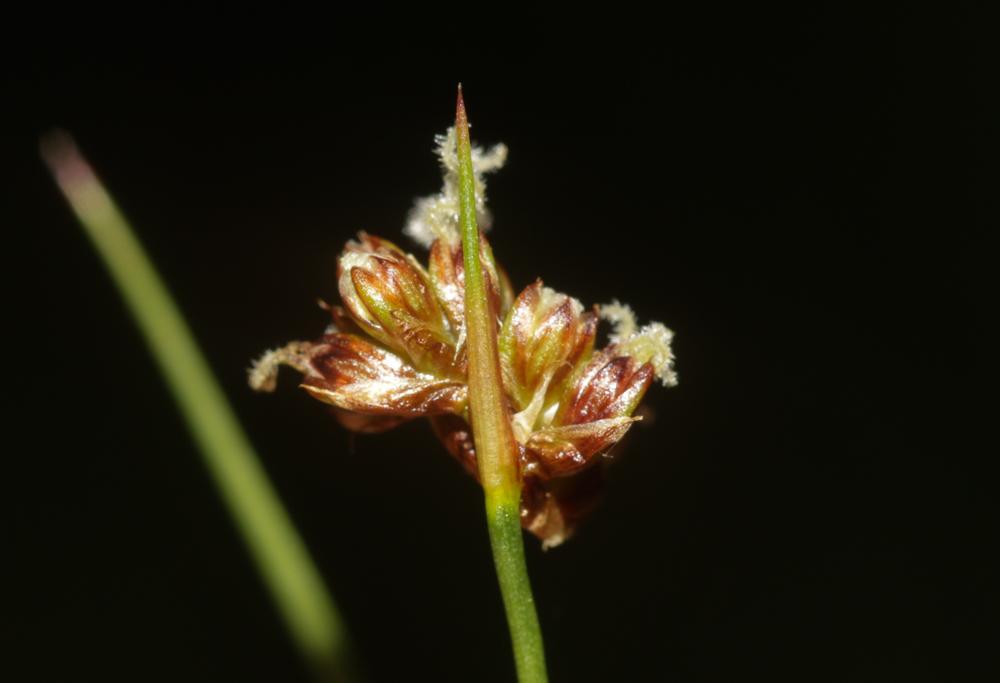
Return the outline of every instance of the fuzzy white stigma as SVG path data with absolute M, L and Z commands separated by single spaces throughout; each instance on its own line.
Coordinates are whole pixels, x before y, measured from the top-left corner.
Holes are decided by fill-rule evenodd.
M 460 239 L 459 224 L 458 161 L 456 132 L 451 126 L 445 134 L 435 136 L 438 155 L 443 172 L 443 186 L 441 192 L 435 195 L 418 199 L 409 214 L 404 233 L 423 246 L 428 247 L 437 239 L 453 242 Z M 497 144 L 487 152 L 478 147 L 472 147 L 472 162 L 474 174 L 477 217 L 479 228 L 484 232 L 488 230 L 492 221 L 486 205 L 484 174 L 500 169 L 505 164 L 508 149 L 504 144 Z
M 631 307 L 616 300 L 609 304 L 600 305 L 599 310 L 600 317 L 612 324 L 612 331 L 608 338 L 611 343 L 619 343 L 635 334 L 636 326 L 635 315 Z
M 281 365 L 287 365 L 308 376 L 314 374 L 308 363 L 308 354 L 313 345 L 307 342 L 292 342 L 283 347 L 266 351 L 261 357 L 254 361 L 248 371 L 248 383 L 253 390 L 264 392 L 273 392 L 277 385 L 277 376 Z
M 609 337 L 610 343 L 618 345 L 620 353 L 630 356 L 643 363 L 648 362 L 653 366 L 656 376 L 665 387 L 674 386 L 679 382 L 673 367 L 674 357 L 671 346 L 673 332 L 662 323 L 654 322 L 637 329 L 635 315 L 630 307 L 615 300 L 611 304 L 601 305 L 599 309 L 600 317 L 612 323 L 612 331 Z

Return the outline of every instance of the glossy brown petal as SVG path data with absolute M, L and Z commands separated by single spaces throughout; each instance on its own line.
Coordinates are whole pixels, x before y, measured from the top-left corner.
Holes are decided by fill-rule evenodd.
M 617 417 L 565 426 L 544 428 L 533 432 L 525 446 L 531 457 L 526 471 L 545 478 L 562 477 L 577 473 L 591 464 L 594 457 L 605 452 L 621 439 L 631 426 L 639 418 Z
M 439 379 L 420 372 L 399 356 L 356 335 L 337 333 L 327 335 L 313 345 L 309 355 L 309 369 L 301 386 L 314 397 L 344 410 L 373 415 L 388 415 L 404 418 L 459 412 L 463 411 L 467 398 L 467 387 L 460 381 Z
M 596 354 L 567 390 L 553 425 L 579 424 L 603 419 L 630 416 L 655 376 L 654 368 L 648 363 L 640 363 L 630 356 L 620 356 L 616 354 L 616 346 L 612 345 Z

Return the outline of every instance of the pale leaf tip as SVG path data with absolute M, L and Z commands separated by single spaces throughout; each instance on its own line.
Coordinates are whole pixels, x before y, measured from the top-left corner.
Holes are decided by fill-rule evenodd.
M 73 137 L 65 130 L 56 128 L 42 135 L 39 142 L 39 152 L 42 159 L 49 169 L 64 192 L 71 193 L 96 181 L 93 171 L 84 159 Z

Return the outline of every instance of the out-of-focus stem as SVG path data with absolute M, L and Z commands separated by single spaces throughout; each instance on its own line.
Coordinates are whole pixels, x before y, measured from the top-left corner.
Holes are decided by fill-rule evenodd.
M 203 456 L 206 465 L 294 641 L 309 666 L 322 680 L 346 680 L 346 633 L 331 598 L 302 541 L 266 475 L 181 314 L 123 215 L 68 135 L 58 131 L 42 140 L 42 156 L 114 280 L 164 377 Z
M 455 116 L 459 167 L 460 220 L 464 257 L 466 337 L 469 363 L 468 377 L 470 410 L 480 479 L 484 489 L 488 526 L 494 560 L 511 635 L 518 679 L 522 683 L 538 683 L 547 681 L 543 644 L 525 561 L 523 539 L 520 522 L 520 484 L 518 474 L 518 453 L 503 392 L 497 346 L 496 313 L 490 304 L 481 263 L 475 201 L 475 177 L 472 165 L 469 127 L 460 85 Z

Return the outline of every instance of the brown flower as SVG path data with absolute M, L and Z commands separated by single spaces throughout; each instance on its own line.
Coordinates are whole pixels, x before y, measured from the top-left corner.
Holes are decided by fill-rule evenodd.
M 297 342 L 264 354 L 249 371 L 253 388 L 273 391 L 278 366 L 289 365 L 303 374 L 302 389 L 331 406 L 344 427 L 359 432 L 378 432 L 417 417 L 429 417 L 440 441 L 473 477 L 478 477 L 474 442 L 469 424 L 464 307 L 464 266 L 458 233 L 455 149 L 453 132 L 439 139 L 439 152 L 446 176 L 441 194 L 418 202 L 406 231 L 430 249 L 428 269 L 391 242 L 363 233 L 348 243 L 338 262 L 338 288 L 344 307 L 329 307 L 333 322 L 324 335 L 314 342 Z M 674 384 L 669 330 L 656 322 L 637 330 L 631 309 L 617 303 L 585 310 L 579 301 L 534 282 L 514 298 L 507 276 L 495 262 L 485 236 L 479 246 L 497 322 L 502 377 L 520 457 L 522 525 L 550 547 L 563 541 L 593 506 L 602 488 L 601 468 L 594 467 L 600 456 L 607 454 L 637 419 L 631 415 L 655 377 L 667 385 Z M 481 222 L 488 224 L 483 173 L 501 167 L 507 150 L 498 146 L 486 154 L 476 148 L 473 156 Z M 613 323 L 609 344 L 601 350 L 594 350 L 599 316 Z

